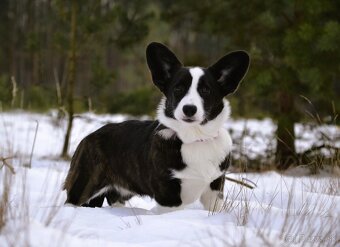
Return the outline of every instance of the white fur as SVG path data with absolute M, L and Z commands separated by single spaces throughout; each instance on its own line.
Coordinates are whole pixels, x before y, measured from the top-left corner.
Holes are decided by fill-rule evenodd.
M 98 191 L 88 199 L 87 203 L 91 201 L 93 199 L 103 194 L 108 192 L 108 191 L 112 189 L 112 186 L 105 186 L 105 187 L 101 189 Z
M 115 190 L 116 190 L 118 191 L 120 195 L 125 196 L 129 196 L 134 195 L 134 193 L 120 186 L 116 185 L 114 186 Z
M 222 129 L 225 122 L 229 117 L 230 113 L 230 106 L 228 101 L 226 100 L 223 101 L 224 107 L 222 111 L 216 118 L 212 120 L 207 122 L 206 124 L 202 125 L 198 123 L 194 124 L 188 124 L 166 116 L 164 112 L 166 98 L 163 98 L 160 103 L 158 109 L 157 117 L 160 123 L 171 129 L 176 132 L 177 136 L 180 138 L 183 143 L 190 143 L 195 142 L 201 140 L 207 140 L 215 138 L 219 135 L 219 130 Z
M 206 209 L 213 210 L 214 202 L 217 200 L 219 210 L 222 200 L 217 198 L 219 193 L 210 189 L 210 183 L 223 174 L 220 169 L 219 165 L 224 161 L 227 155 L 231 152 L 232 142 L 230 135 L 223 125 L 230 115 L 230 106 L 227 100 L 222 101 L 224 106 L 220 114 L 214 119 L 202 125 L 200 123 L 192 123 L 188 124 L 178 119 L 179 116 L 175 114 L 175 119 L 168 117 L 164 114 L 166 98 L 163 98 L 158 108 L 158 118 L 159 122 L 169 128 L 169 131 L 162 130 L 159 134 L 165 139 L 171 138 L 175 132 L 179 138 L 183 143 L 181 149 L 181 153 L 183 161 L 187 166 L 184 170 L 180 171 L 173 170 L 173 177 L 181 179 L 181 198 L 183 205 L 188 204 L 200 199 Z M 190 89 L 188 95 L 183 98 L 183 104 L 188 103 L 194 104 L 199 108 L 200 103 L 203 111 L 203 102 L 198 103 L 198 96 L 202 102 L 197 92 L 197 84 L 202 70 L 194 67 L 191 72 L 193 77 L 193 81 Z M 180 105 L 176 110 L 183 108 Z
M 93 199 L 99 196 L 108 192 L 114 188 L 120 195 L 125 196 L 129 196 L 134 195 L 134 193 L 122 187 L 115 185 L 113 186 L 106 186 L 98 191 L 88 199 L 87 203 L 91 201 Z
M 174 112 L 174 117 L 180 121 L 186 117 L 183 111 L 183 107 L 186 105 L 193 105 L 197 107 L 197 111 L 192 118 L 196 121 L 200 123 L 204 120 L 204 111 L 202 98 L 200 96 L 197 89 L 198 87 L 198 83 L 201 76 L 204 75 L 204 71 L 200 68 L 199 67 L 195 67 L 195 68 L 188 69 L 192 77 L 192 82 L 190 87 L 187 93 L 181 100 L 177 106 Z M 183 121 L 185 125 L 187 123 Z
M 170 139 L 176 135 L 175 131 L 174 131 L 171 129 L 163 129 L 159 131 L 158 130 L 157 134 L 164 138 L 166 140 Z
M 206 210 L 217 212 L 219 212 L 222 210 L 224 201 L 223 198 L 223 191 L 219 191 L 211 190 L 211 188 L 209 186 L 203 193 L 200 198 L 200 200 Z
M 221 128 L 219 131 L 219 135 L 215 138 L 201 142 L 186 143 L 182 144 L 181 151 L 182 158 L 187 167 L 181 171 L 173 171 L 173 177 L 181 179 L 181 197 L 183 204 L 189 204 L 200 198 L 203 193 L 209 188 L 211 182 L 223 174 L 219 166 L 225 159 L 228 154 L 231 152 L 232 142 L 230 135 L 225 129 Z M 209 205 L 203 205 L 208 209 Z

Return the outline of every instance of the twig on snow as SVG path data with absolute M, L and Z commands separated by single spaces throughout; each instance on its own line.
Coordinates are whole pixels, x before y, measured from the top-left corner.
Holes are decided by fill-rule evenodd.
M 15 158 L 14 156 L 12 157 L 0 157 L 0 161 L 4 164 L 2 165 L 5 166 L 14 174 L 15 174 L 15 171 L 12 165 L 9 164 L 7 160 Z
M 249 180 L 246 181 L 253 183 L 252 184 L 254 185 L 250 185 L 250 184 L 243 181 L 242 181 L 232 178 L 225 176 L 226 181 L 227 180 L 235 183 L 246 187 L 250 189 L 254 189 L 256 186 L 256 184 Z M 243 178 L 242 180 L 247 180 Z

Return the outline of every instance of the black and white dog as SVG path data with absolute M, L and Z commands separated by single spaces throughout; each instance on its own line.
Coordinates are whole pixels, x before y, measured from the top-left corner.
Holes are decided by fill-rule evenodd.
M 176 209 L 200 199 L 206 209 L 211 210 L 215 207 L 219 208 L 223 199 L 220 192 L 223 188 L 224 182 L 224 172 L 229 166 L 228 160 L 232 145 L 231 137 L 223 126 L 230 113 L 230 107 L 228 101 L 222 99 L 227 95 L 235 92 L 240 82 L 247 72 L 249 64 L 249 55 L 243 51 L 237 51 L 227 54 L 211 66 L 207 68 L 195 67 L 184 67 L 172 52 L 165 46 L 159 43 L 152 43 L 147 46 L 146 55 L 147 61 L 154 83 L 164 95 L 158 108 L 157 121 L 138 121 L 134 120 L 106 125 L 84 138 L 79 145 L 72 159 L 70 169 L 63 188 L 67 190 L 67 198 L 66 203 L 83 206 L 100 207 L 106 197 L 109 204 L 122 203 L 135 195 L 147 195 L 155 199 L 161 209 Z

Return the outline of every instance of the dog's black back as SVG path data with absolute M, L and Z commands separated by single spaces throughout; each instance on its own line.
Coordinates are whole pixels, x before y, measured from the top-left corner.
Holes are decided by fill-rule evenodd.
M 71 167 L 64 186 L 68 193 L 67 203 L 71 203 L 77 205 L 83 205 L 87 203 L 91 206 L 101 206 L 103 201 L 89 200 L 95 193 L 111 185 L 101 196 L 101 200 L 107 197 L 111 204 L 117 201 L 124 201 L 135 194 L 142 195 L 147 195 L 153 197 L 157 195 L 167 195 L 163 197 L 158 196 L 157 201 L 162 205 L 170 205 L 177 206 L 181 204 L 179 195 L 180 191 L 179 180 L 171 177 L 171 169 L 180 170 L 185 168 L 179 151 L 182 143 L 176 136 L 166 141 L 156 133 L 165 128 L 157 121 L 141 121 L 131 120 L 122 123 L 108 124 L 89 135 L 81 141 L 71 161 Z M 120 188 L 124 188 L 125 195 L 120 193 Z

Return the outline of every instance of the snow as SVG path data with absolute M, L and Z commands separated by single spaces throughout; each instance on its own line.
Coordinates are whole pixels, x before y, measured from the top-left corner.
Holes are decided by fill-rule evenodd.
M 0 137 L 6 152 L 22 157 L 29 157 L 33 143 L 36 129 L 38 129 L 34 150 L 34 157 L 44 158 L 58 157 L 62 149 L 64 135 L 67 125 L 65 118 L 58 119 L 56 111 L 52 111 L 48 114 L 37 114 L 17 111 L 19 112 L 0 113 Z M 225 123 L 225 127 L 231 134 L 234 144 L 233 156 L 238 157 L 243 154 L 248 157 L 253 158 L 274 152 L 276 144 L 275 134 L 276 126 L 272 119 L 267 118 L 262 120 L 250 119 L 230 119 Z M 295 124 L 295 130 L 297 138 L 295 145 L 298 152 L 302 152 L 314 146 L 318 146 L 322 144 L 332 144 L 340 149 L 340 131 L 338 126 L 332 125 L 324 125 L 316 126 L 309 124 Z M 91 113 L 85 113 L 76 116 L 71 136 L 69 153 L 72 154 L 79 143 L 86 135 L 107 123 L 112 122 L 120 122 L 128 119 L 128 116 L 119 114 L 115 115 L 110 115 L 106 114 L 98 115 Z M 149 119 L 145 115 L 142 119 Z
M 9 190 L 9 202 L 6 226 L 0 230 L 0 246 L 158 246 L 298 246 L 336 246 L 340 237 L 339 221 L 340 203 L 340 178 L 335 176 L 303 176 L 306 170 L 300 167 L 282 174 L 274 172 L 260 173 L 233 173 L 226 176 L 239 179 L 248 179 L 256 183 L 256 188 L 251 190 L 226 180 L 224 193 L 226 199 L 223 212 L 207 212 L 198 201 L 182 210 L 157 215 L 151 210 L 155 205 L 155 201 L 147 197 L 134 197 L 123 207 L 110 207 L 106 204 L 101 208 L 86 208 L 63 205 L 67 195 L 60 189 L 68 170 L 69 162 L 56 159 L 61 150 L 66 124 L 65 120 L 58 120 L 54 111 L 47 115 L 22 112 L 0 113 L 0 156 L 7 157 L 13 155 L 17 157 L 9 162 L 14 165 L 16 174 L 12 176 L 6 167 L 0 168 L 0 196 L 2 201 L 5 181 L 11 178 Z M 225 125 L 231 132 L 236 143 L 235 152 L 241 150 L 255 156 L 260 154 L 275 146 L 273 135 L 275 124 L 269 119 L 262 120 L 229 120 Z M 87 113 L 76 118 L 71 140 L 70 153 L 74 151 L 80 140 L 86 135 L 107 122 L 121 122 L 129 117 L 122 115 L 98 115 Z M 299 150 L 304 150 L 322 140 L 323 133 L 333 138 L 338 138 L 339 134 L 338 126 L 307 127 L 303 125 L 297 125 L 296 130 L 301 139 L 296 143 Z M 29 163 L 37 122 L 39 123 L 32 161 L 32 168 L 23 167 Z M 242 141 L 238 143 L 238 138 L 245 136 Z
M 12 153 L 18 156 L 23 156 L 27 157 L 31 152 L 35 134 L 35 130 L 38 129 L 34 150 L 34 157 L 57 157 L 60 153 L 62 149 L 64 134 L 66 132 L 67 124 L 66 119 L 58 119 L 55 112 L 51 111 L 49 115 L 38 114 L 23 112 L 2 113 L 0 116 L 0 137 L 2 142 L 4 142 L 7 153 Z M 120 122 L 127 119 L 127 116 L 121 115 L 95 115 L 92 113 L 86 113 L 75 117 L 74 124 L 75 128 L 73 128 L 71 141 L 70 142 L 70 153 L 73 153 L 76 147 L 83 138 L 89 133 L 94 131 L 103 125 L 109 122 Z

